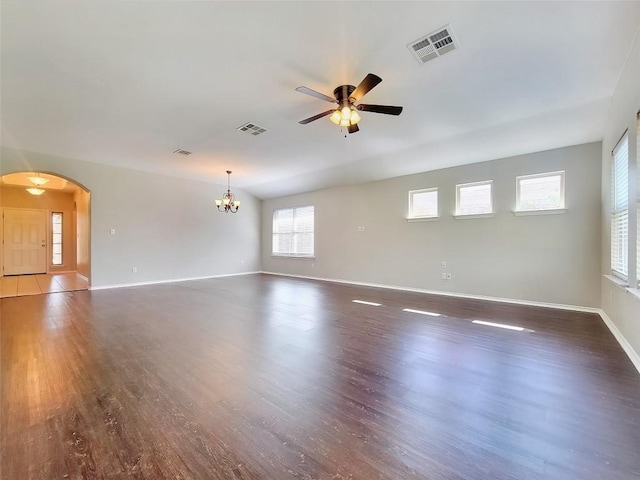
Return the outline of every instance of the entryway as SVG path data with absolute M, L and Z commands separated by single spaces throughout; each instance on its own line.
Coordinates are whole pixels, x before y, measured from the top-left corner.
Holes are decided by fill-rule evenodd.
M 63 292 L 79 290 L 86 290 L 88 287 L 88 280 L 84 277 L 76 273 L 61 273 L 55 274 L 20 275 L 4 276 L 0 278 L 0 298 L 4 298 L 29 295 L 34 295 L 58 292 Z
M 0 250 L 0 298 L 85 289 L 90 285 L 90 193 L 85 188 L 69 179 L 47 172 L 19 172 L 0 176 L 0 240 L 2 244 Z

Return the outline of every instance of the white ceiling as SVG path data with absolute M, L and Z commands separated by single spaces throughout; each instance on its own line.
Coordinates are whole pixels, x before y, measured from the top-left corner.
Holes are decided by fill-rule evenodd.
M 226 184 L 226 169 L 233 170 L 231 185 L 265 198 L 342 184 L 369 181 L 598 140 L 602 138 L 608 104 L 640 24 L 640 2 L 183 2 L 41 2 L 1 1 L 1 116 L 3 145 L 95 162 Z M 331 104 L 294 91 L 301 84 L 329 95 L 337 85 L 358 83 L 370 71 L 384 80 L 363 99 L 364 103 L 402 105 L 405 111 L 398 117 L 362 112 L 361 131 L 346 138 L 326 117 L 304 126 L 296 122 L 331 108 Z M 449 23 L 461 48 L 420 66 L 405 45 Z M 256 138 L 235 129 L 251 121 L 269 130 Z M 188 157 L 172 154 L 177 147 L 194 152 Z

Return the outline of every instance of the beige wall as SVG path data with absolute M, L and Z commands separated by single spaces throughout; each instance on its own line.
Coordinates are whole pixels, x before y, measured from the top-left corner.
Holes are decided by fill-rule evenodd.
M 216 210 L 214 199 L 226 190 L 226 186 L 115 167 L 46 154 L 0 147 L 0 174 L 32 170 L 63 176 L 85 187 L 91 194 L 90 250 L 92 287 L 99 287 L 253 272 L 260 270 L 260 200 L 239 189 L 234 189 L 238 199 L 242 201 L 242 207 L 237 214 L 223 214 Z M 219 165 L 221 172 L 231 165 Z
M 90 193 L 78 189 L 74 194 L 74 198 L 76 209 L 76 248 L 77 272 L 89 279 L 90 277 Z
M 611 184 L 610 175 L 611 151 L 624 131 L 628 129 L 631 195 L 629 217 L 629 281 L 632 287 L 637 287 L 640 274 L 636 269 L 637 250 L 633 247 L 640 241 L 637 234 L 637 226 L 638 192 L 640 188 L 637 172 L 638 152 L 638 135 L 636 114 L 640 108 L 640 26 L 634 43 L 631 47 L 627 62 L 620 78 L 612 99 L 602 151 L 602 223 L 601 306 L 627 344 L 627 351 L 636 363 L 636 367 L 640 370 L 640 297 L 634 295 L 623 286 L 615 283 L 605 276 L 611 274 L 610 261 Z M 640 288 L 635 291 L 640 296 Z
M 263 270 L 267 271 L 446 292 L 599 308 L 600 202 L 601 143 L 593 143 L 400 177 L 348 187 L 329 189 L 262 201 L 262 254 Z M 316 259 L 280 259 L 271 256 L 272 211 L 276 208 L 315 204 Z M 516 176 L 560 170 L 566 170 L 566 214 L 554 215 L 514 216 Z M 493 179 L 495 217 L 455 220 L 455 184 Z M 407 222 L 408 191 L 431 187 L 439 188 L 440 219 L 436 221 Z M 442 281 L 442 271 L 450 272 L 453 279 Z M 447 262 L 447 269 L 441 267 L 441 261 Z
M 55 266 L 51 265 L 51 232 L 50 225 L 47 225 L 48 239 L 48 271 L 52 272 L 59 271 L 76 271 L 76 248 L 75 227 L 73 217 L 73 211 L 74 199 L 72 193 L 51 191 L 49 190 L 39 196 L 30 195 L 23 187 L 0 187 L 0 207 L 11 208 L 37 209 L 63 213 L 63 265 L 59 266 Z

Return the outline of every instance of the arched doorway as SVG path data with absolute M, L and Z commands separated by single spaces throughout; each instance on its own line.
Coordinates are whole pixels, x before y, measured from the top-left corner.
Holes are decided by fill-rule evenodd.
M 50 172 L 35 172 L 31 171 L 6 174 L 0 177 L 0 210 L 2 214 L 0 225 L 0 238 L 4 241 L 0 250 L 0 298 L 6 297 L 87 289 L 90 284 L 90 192 L 77 182 Z

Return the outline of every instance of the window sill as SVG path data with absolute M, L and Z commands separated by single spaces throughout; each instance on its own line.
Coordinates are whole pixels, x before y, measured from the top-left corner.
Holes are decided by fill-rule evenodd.
M 488 213 L 486 214 L 479 214 L 459 215 L 454 215 L 454 218 L 457 220 L 469 219 L 484 218 L 489 218 L 494 217 L 494 213 Z
M 435 217 L 413 217 L 407 218 L 407 222 L 413 223 L 414 222 L 433 221 L 437 221 L 441 217 L 437 216 Z
M 615 276 L 611 275 L 605 275 L 603 276 L 616 285 L 620 287 L 626 288 L 629 287 L 628 282 L 625 280 Z
M 640 300 L 640 288 L 627 288 L 626 290 L 632 295 L 636 297 L 636 298 Z
M 276 258 L 295 259 L 306 259 L 313 260 L 317 257 L 313 256 L 308 256 L 288 255 L 279 255 L 271 254 L 272 258 Z
M 518 216 L 542 215 L 559 214 L 565 214 L 568 210 L 564 208 L 560 209 L 554 209 L 540 210 L 518 211 L 512 211 L 513 215 Z

